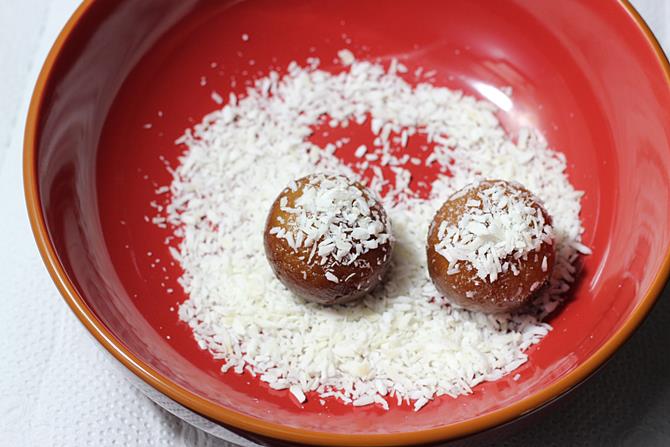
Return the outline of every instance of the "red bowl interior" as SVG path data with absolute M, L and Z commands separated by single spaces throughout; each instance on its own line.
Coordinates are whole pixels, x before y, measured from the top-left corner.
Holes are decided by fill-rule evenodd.
M 142 1 L 95 2 L 85 6 L 48 70 L 37 119 L 35 166 L 39 201 L 50 244 L 81 300 L 115 339 L 112 343 L 129 352 L 163 378 L 216 405 L 260 420 L 296 429 L 353 435 L 388 434 L 445 428 L 504 409 L 569 377 L 630 321 L 665 278 L 664 265 L 670 244 L 670 150 L 670 95 L 662 58 L 624 4 L 613 2 L 510 0 L 506 1 L 316 2 L 148 0 Z M 172 143 L 186 129 L 218 106 L 210 99 L 211 91 L 243 93 L 248 82 L 273 68 L 283 72 L 290 61 L 319 56 L 325 69 L 336 69 L 333 60 L 340 49 L 349 47 L 358 57 L 386 61 L 396 56 L 412 70 L 420 66 L 438 71 L 435 82 L 482 98 L 482 85 L 512 86 L 514 108 L 499 115 L 508 130 L 529 124 L 543 131 L 551 146 L 567 155 L 572 185 L 587 192 L 582 202 L 586 244 L 593 248 L 569 303 L 551 320 L 554 330 L 530 352 L 530 361 L 519 369 L 520 381 L 505 378 L 476 387 L 474 394 L 457 398 L 442 397 L 416 413 L 406 406 L 384 411 L 377 407 L 352 408 L 330 399 L 322 407 L 315 398 L 301 406 L 284 391 L 274 391 L 248 375 L 220 374 L 220 364 L 198 348 L 187 326 L 177 320 L 176 306 L 186 298 L 176 282 L 179 273 L 162 241 L 169 233 L 145 221 L 156 186 L 170 182 L 164 163 L 173 164 L 183 148 Z M 352 133 L 353 144 L 370 136 L 361 130 Z M 213 412 L 207 416 L 235 423 Z

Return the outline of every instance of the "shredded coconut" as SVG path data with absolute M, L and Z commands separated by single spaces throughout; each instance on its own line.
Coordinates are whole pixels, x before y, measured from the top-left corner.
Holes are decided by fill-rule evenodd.
M 367 149 L 366 145 L 361 145 L 356 149 L 355 153 L 355 157 L 360 158 L 364 156 L 367 150 Z
M 459 272 L 458 263 L 465 262 L 474 267 L 476 274 L 480 279 L 495 282 L 499 274 L 510 268 L 514 271 L 518 268 L 517 262 L 521 259 L 525 260 L 530 252 L 538 250 L 543 243 L 553 243 L 553 229 L 545 220 L 541 209 L 533 204 L 533 199 L 512 184 L 501 182 L 496 182 L 477 193 L 479 200 L 471 199 L 465 203 L 466 210 L 459 219 L 456 225 L 441 225 L 438 232 L 438 242 L 434 249 L 449 262 L 449 272 Z M 480 184 L 474 184 L 467 188 L 479 188 Z M 546 268 L 546 258 L 543 262 L 543 272 Z M 511 261 L 505 261 L 511 257 Z
M 343 49 L 338 52 L 338 56 L 343 65 L 347 66 L 350 65 L 355 62 L 355 57 L 353 53 L 349 50 L 347 49 Z
M 292 217 L 284 226 L 271 228 L 270 233 L 278 238 L 286 240 L 287 244 L 296 252 L 300 249 L 313 247 L 314 260 L 327 267 L 337 264 L 350 265 L 360 256 L 388 242 L 391 238 L 390 230 L 385 215 L 375 208 L 376 202 L 374 198 L 366 196 L 361 189 L 353 185 L 346 177 L 318 174 L 310 177 L 302 187 L 300 194 L 291 205 L 285 195 L 280 201 L 280 209 Z M 337 283 L 339 278 L 329 272 L 326 276 L 328 280 Z
M 330 272 L 326 272 L 325 275 L 326 279 L 330 281 L 335 283 L 339 283 L 339 280 L 337 276 Z
M 214 91 L 211 93 L 211 97 L 213 101 L 217 104 L 223 104 L 224 100 L 223 98 L 218 92 Z
M 306 401 L 306 397 L 302 389 L 299 385 L 291 385 L 289 389 L 290 393 L 298 400 L 298 402 L 302 403 Z
M 255 374 L 272 389 L 286 390 L 302 402 L 309 391 L 321 399 L 331 397 L 352 405 L 411 404 L 416 411 L 436 396 L 469 394 L 478 383 L 499 379 L 527 361 L 525 350 L 552 330 L 541 318 L 554 310 L 575 277 L 577 254 L 590 252 L 581 242 L 582 227 L 579 218 L 581 192 L 575 191 L 565 176 L 566 157 L 549 149 L 543 137 L 535 130 L 524 130 L 515 142 L 504 132 L 497 119 L 495 106 L 458 92 L 424 83 L 413 86 L 380 65 L 352 60 L 345 51 L 339 56 L 350 65 L 336 75 L 320 70 L 312 62 L 306 69 L 292 62 L 284 76 L 272 72 L 184 133 L 176 142 L 186 147 L 173 171 L 168 206 L 160 213 L 175 232 L 169 250 L 184 272 L 179 281 L 189 298 L 179 306 L 178 317 L 190 326 L 197 344 L 222 362 L 222 372 Z M 368 188 L 381 195 L 392 224 L 397 242 L 391 274 L 383 285 L 357 303 L 327 308 L 297 299 L 275 278 L 263 252 L 263 232 L 265 217 L 278 191 L 294 179 L 316 171 L 333 172 L 364 180 L 356 170 L 307 139 L 326 116 L 342 126 L 344 122 L 370 123 L 371 133 L 379 138 L 373 152 L 381 158 L 370 162 Z M 426 273 L 425 235 L 433 215 L 447 197 L 480 177 L 517 180 L 540 197 L 553 220 L 557 256 L 549 286 L 541 292 L 533 313 L 521 315 L 486 315 L 449 306 L 434 288 Z M 443 172 L 432 184 L 429 199 L 418 199 L 409 186 L 413 166 L 403 152 L 404 139 L 422 133 L 431 145 L 426 164 L 438 165 Z

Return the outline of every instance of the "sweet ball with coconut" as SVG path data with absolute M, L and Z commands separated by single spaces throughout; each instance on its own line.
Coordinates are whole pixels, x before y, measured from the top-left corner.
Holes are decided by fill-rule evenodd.
M 290 290 L 306 300 L 326 305 L 343 304 L 357 299 L 369 292 L 381 282 L 390 265 L 393 242 L 389 220 L 383 207 L 377 198 L 361 184 L 341 175 L 313 174 L 291 182 L 279 195 L 271 206 L 264 229 L 264 245 L 267 258 L 278 279 Z
M 429 273 L 438 291 L 451 302 L 466 309 L 491 313 L 521 311 L 541 292 L 550 279 L 555 260 L 555 239 L 551 218 L 538 198 L 520 184 L 501 180 L 485 180 L 467 186 L 453 194 L 436 213 L 429 229 L 427 243 L 427 256 Z

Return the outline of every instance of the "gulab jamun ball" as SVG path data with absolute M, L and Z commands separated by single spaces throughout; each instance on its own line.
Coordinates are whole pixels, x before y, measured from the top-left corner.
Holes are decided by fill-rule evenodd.
M 519 184 L 500 180 L 485 180 L 468 186 L 452 195 L 437 212 L 428 231 L 427 252 L 429 273 L 438 291 L 451 302 L 466 309 L 489 313 L 520 311 L 533 300 L 550 279 L 555 260 L 555 240 L 551 218 L 537 197 Z
M 365 295 L 381 282 L 390 265 L 393 241 L 388 218 L 380 202 L 364 186 L 340 175 L 313 174 L 292 182 L 281 192 L 272 205 L 265 225 L 264 240 L 266 256 L 276 276 L 289 290 L 309 301 L 327 305 L 347 303 Z

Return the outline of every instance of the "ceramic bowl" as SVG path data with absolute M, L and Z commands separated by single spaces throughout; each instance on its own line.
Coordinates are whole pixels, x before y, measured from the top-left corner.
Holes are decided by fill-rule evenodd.
M 62 31 L 46 61 L 32 99 L 25 137 L 25 192 L 33 230 L 45 263 L 65 300 L 97 341 L 148 387 L 210 421 L 285 441 L 333 445 L 404 445 L 453 439 L 501 425 L 555 400 L 589 376 L 628 338 L 650 309 L 668 275 L 670 239 L 670 93 L 667 61 L 647 26 L 626 1 L 500 1 L 294 1 L 102 0 L 84 2 Z M 246 82 L 273 67 L 285 68 L 290 61 L 319 56 L 325 69 L 333 69 L 337 51 L 349 47 L 360 58 L 387 61 L 396 56 L 409 66 L 436 70 L 435 82 L 483 98 L 495 87 L 512 86 L 512 101 L 498 114 L 508 131 L 528 124 L 541 129 L 552 147 L 567 154 L 570 182 L 585 193 L 583 203 L 584 242 L 593 249 L 566 306 L 551 320 L 554 330 L 529 352 L 529 361 L 520 368 L 518 382 L 509 377 L 475 387 L 473 394 L 455 399 L 443 396 L 416 413 L 409 407 L 351 407 L 329 399 L 324 407 L 314 398 L 301 407 L 283 391 L 273 391 L 252 376 L 220 373 L 221 364 L 199 349 L 187 326 L 179 322 L 175 309 L 186 297 L 176 282 L 178 267 L 152 268 L 155 258 L 170 259 L 163 241 L 168 232 L 146 222 L 156 185 L 170 181 L 163 162 L 174 163 L 181 150 L 173 141 L 215 107 L 210 93 L 244 92 Z

